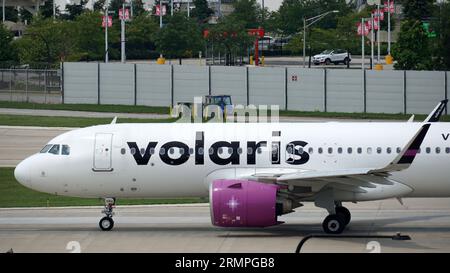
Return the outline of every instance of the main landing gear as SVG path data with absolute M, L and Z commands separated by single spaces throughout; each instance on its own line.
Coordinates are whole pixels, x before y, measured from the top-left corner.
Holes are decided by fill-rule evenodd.
M 324 220 L 322 224 L 323 229 L 326 233 L 333 234 L 338 234 L 342 233 L 346 226 L 350 223 L 351 217 L 350 211 L 346 208 L 342 206 L 336 206 L 335 209 L 335 214 L 331 214 L 327 216 Z
M 115 206 L 115 198 L 105 198 L 105 206 L 103 210 L 102 209 L 102 213 L 106 215 L 106 216 L 102 218 L 99 222 L 99 226 L 101 230 L 106 231 L 107 231 L 111 230 L 114 226 L 114 222 L 112 218 L 114 214 L 113 209 Z

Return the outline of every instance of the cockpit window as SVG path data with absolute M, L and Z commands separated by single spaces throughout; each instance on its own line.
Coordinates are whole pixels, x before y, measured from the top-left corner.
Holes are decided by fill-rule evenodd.
M 60 145 L 59 144 L 55 144 L 49 151 L 49 153 L 57 155 L 59 155 L 60 147 Z
M 40 152 L 41 153 L 47 153 L 53 145 L 54 144 L 47 144 L 49 145 L 45 145 Z
M 62 149 L 61 154 L 64 155 L 69 155 L 70 153 L 70 147 L 67 145 L 62 145 Z

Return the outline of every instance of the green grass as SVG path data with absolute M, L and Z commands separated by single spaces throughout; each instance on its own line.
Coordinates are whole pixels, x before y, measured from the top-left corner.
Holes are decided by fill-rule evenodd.
M 95 199 L 80 198 L 57 196 L 39 192 L 26 188 L 17 182 L 14 177 L 14 168 L 0 168 L 0 207 L 44 207 L 73 206 L 81 206 L 104 205 L 103 200 L 94 198 Z M 117 205 L 132 205 L 155 204 L 169 204 L 192 203 L 207 202 L 207 199 L 197 198 L 179 198 L 175 199 L 118 199 Z
M 165 114 L 169 114 L 169 107 L 161 107 L 139 106 L 117 105 L 108 105 L 86 104 L 44 104 L 38 103 L 16 102 L 0 101 L 0 108 L 34 109 L 57 110 L 79 111 L 100 112 L 130 113 L 146 113 Z
M 32 126 L 55 127 L 85 127 L 95 125 L 104 124 L 108 124 L 112 122 L 112 118 L 95 118 L 73 117 L 60 117 L 38 116 L 16 115 L 0 115 L 0 125 L 19 126 Z M 177 120 L 173 118 L 165 119 L 144 119 L 122 118 L 118 118 L 117 123 L 155 123 L 172 122 Z
M 85 104 L 41 104 L 37 103 L 15 102 L 0 101 L 0 108 L 34 109 L 59 110 L 81 111 L 102 112 L 131 113 L 146 113 L 169 114 L 169 107 L 132 106 L 124 105 L 107 105 Z M 305 117 L 341 118 L 344 119 L 374 119 L 397 120 L 406 120 L 410 118 L 411 114 L 395 114 L 373 113 L 348 113 L 326 112 L 313 111 L 309 112 L 303 111 L 290 111 L 280 110 L 280 116 Z M 416 115 L 416 120 L 424 119 L 427 115 Z M 450 116 L 443 116 L 442 121 L 450 121 Z

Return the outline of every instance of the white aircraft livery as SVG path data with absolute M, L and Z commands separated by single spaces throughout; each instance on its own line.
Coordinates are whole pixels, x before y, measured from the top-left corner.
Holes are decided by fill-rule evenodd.
M 444 99 L 423 122 L 334 122 L 312 123 L 190 123 L 118 124 L 99 125 L 70 131 L 54 138 L 38 153 L 22 161 L 15 169 L 15 177 L 22 184 L 32 189 L 57 195 L 99 198 L 105 198 L 104 216 L 98 224 L 103 231 L 113 229 L 113 209 L 117 198 L 209 197 L 212 225 L 226 227 L 265 227 L 280 224 L 277 217 L 291 212 L 306 202 L 311 202 L 329 212 L 322 225 L 326 233 L 340 234 L 350 222 L 351 214 L 342 204 L 346 202 L 353 202 L 410 197 L 450 197 L 450 124 L 438 121 L 448 101 Z

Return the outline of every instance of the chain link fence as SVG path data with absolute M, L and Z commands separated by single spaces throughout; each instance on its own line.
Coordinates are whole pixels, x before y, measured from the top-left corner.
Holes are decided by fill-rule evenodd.
M 57 69 L 14 69 L 0 69 L 0 101 L 21 102 L 48 103 L 62 103 L 62 85 L 61 70 Z

